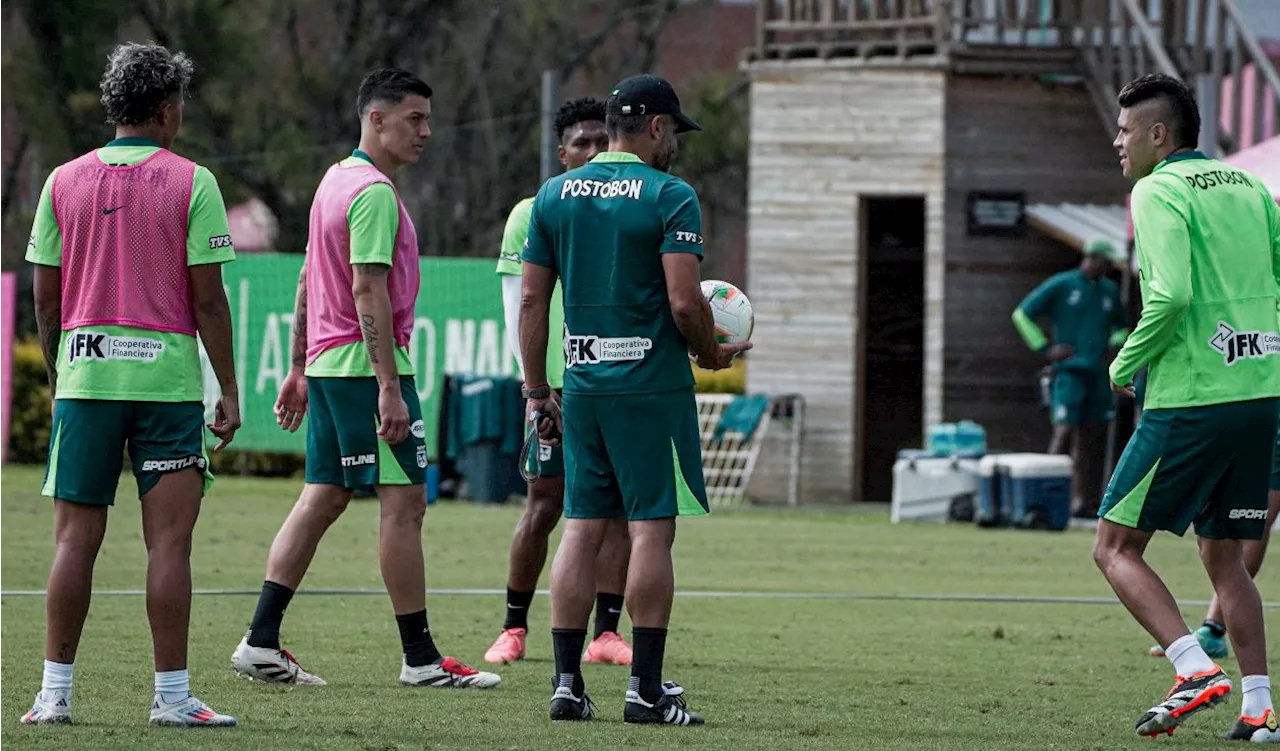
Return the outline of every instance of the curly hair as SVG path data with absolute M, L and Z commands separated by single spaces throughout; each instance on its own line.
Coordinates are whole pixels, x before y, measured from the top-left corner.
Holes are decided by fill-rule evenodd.
M 108 123 L 120 126 L 142 125 L 153 121 L 165 103 L 175 94 L 185 96 L 194 68 L 192 61 L 183 53 L 172 53 L 163 46 L 156 44 L 141 44 L 130 42 L 117 46 L 108 57 L 108 63 L 100 84 L 102 92 L 101 102 L 106 112 Z
M 557 141 L 562 141 L 565 132 L 573 126 L 583 122 L 594 121 L 604 122 L 606 118 L 605 104 L 591 97 L 585 97 L 567 102 L 559 109 L 555 117 L 554 126 Z

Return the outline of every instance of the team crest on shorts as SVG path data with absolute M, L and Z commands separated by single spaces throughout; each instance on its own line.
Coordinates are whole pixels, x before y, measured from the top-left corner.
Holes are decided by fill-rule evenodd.
M 428 463 L 427 452 L 425 445 L 421 445 L 417 447 L 416 454 L 416 460 L 419 468 L 426 468 Z

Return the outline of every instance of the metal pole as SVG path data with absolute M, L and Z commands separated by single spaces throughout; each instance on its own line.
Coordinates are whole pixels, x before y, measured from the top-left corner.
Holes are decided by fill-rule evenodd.
M 557 73 L 552 70 L 544 70 L 542 74 L 541 98 L 541 181 L 545 182 L 556 174 L 557 156 L 557 146 L 554 130 L 554 120 L 557 109 L 558 89 Z
M 1200 110 L 1202 124 L 1200 136 L 1199 150 L 1212 158 L 1217 158 L 1220 154 L 1218 109 L 1219 105 L 1219 91 L 1212 76 L 1208 74 L 1196 75 L 1195 81 L 1197 102 Z M 1223 54 L 1220 50 L 1214 54 Z

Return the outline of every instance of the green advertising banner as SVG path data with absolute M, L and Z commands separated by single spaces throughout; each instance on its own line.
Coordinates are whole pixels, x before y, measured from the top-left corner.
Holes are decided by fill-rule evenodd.
M 507 343 L 504 329 L 499 277 L 495 273 L 496 261 L 487 259 L 421 257 L 421 285 L 410 349 L 424 421 L 428 454 L 433 460 L 438 458 L 437 431 L 442 388 L 446 373 L 518 377 L 517 362 Z M 304 453 L 306 424 L 293 434 L 282 431 L 275 422 L 273 409 L 280 385 L 288 371 L 296 284 L 304 257 L 300 254 L 244 254 L 224 267 L 224 281 L 233 317 L 236 365 L 243 423 L 232 446 L 234 450 L 291 453 Z M 211 421 L 218 392 L 216 379 L 202 349 L 207 419 Z

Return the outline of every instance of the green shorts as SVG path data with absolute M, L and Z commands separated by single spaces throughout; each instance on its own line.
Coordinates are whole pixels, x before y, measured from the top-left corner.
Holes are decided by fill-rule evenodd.
M 1182 536 L 1194 522 L 1196 535 L 1208 539 L 1260 540 L 1266 527 L 1268 504 L 1267 479 L 1271 471 L 1280 406 L 1280 400 L 1275 398 L 1188 408 L 1145 410 L 1114 472 L 1098 515 L 1116 524 L 1145 531 L 1167 530 Z
M 113 505 L 123 465 L 124 452 L 127 447 L 140 498 L 155 488 L 162 475 L 187 469 L 203 472 L 205 493 L 213 483 L 205 450 L 204 406 L 199 402 L 159 402 L 71 399 L 57 399 L 48 459 L 42 494 L 66 501 L 95 505 Z
M 1053 424 L 1078 425 L 1084 423 L 1107 423 L 1115 419 L 1115 408 L 1108 375 L 1104 372 L 1063 371 L 1056 374 L 1053 381 L 1051 396 L 1051 412 Z
M 408 438 L 393 447 L 378 437 L 378 385 L 375 377 L 308 377 L 308 418 L 305 479 L 307 483 L 333 485 L 350 489 L 380 485 L 412 485 L 425 483 L 427 456 L 421 407 L 412 376 L 400 376 L 401 393 L 407 405 L 411 427 Z
M 703 475 L 700 436 L 694 391 L 690 389 L 659 393 L 610 396 L 565 393 L 563 401 L 565 483 L 564 515 L 568 518 L 615 518 L 624 516 L 630 520 L 648 520 L 709 513 Z

